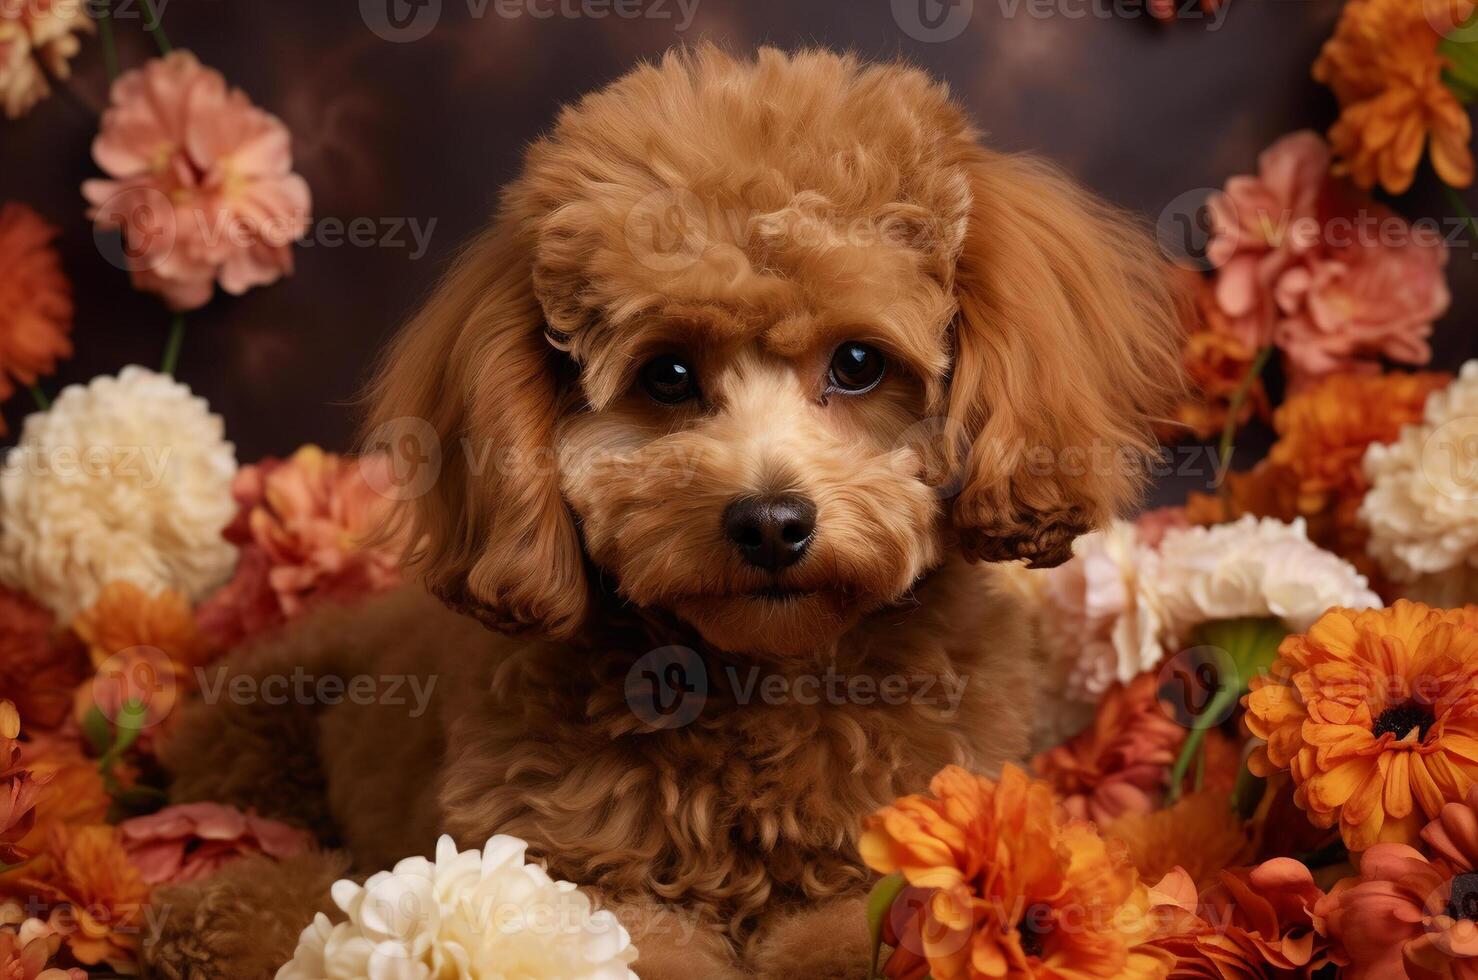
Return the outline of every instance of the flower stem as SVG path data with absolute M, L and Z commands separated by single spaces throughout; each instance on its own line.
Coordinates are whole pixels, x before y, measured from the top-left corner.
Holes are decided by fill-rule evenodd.
M 104 63 L 109 82 L 115 81 L 120 73 L 119 62 L 113 29 L 113 21 L 111 13 L 111 0 L 98 0 L 96 18 L 102 45 Z
M 168 56 L 173 49 L 162 27 L 162 21 L 152 0 L 142 0 L 142 5 L 147 16 L 146 30 L 153 38 L 162 56 Z
M 161 369 L 163 373 L 171 376 L 175 374 L 184 338 L 186 323 L 184 313 L 176 313 L 173 319 L 171 329 L 166 346 Z
M 1449 202 L 1454 209 L 1468 224 L 1475 237 L 1475 241 L 1478 241 L 1478 222 L 1455 188 L 1443 182 L 1442 187 Z
M 30 393 L 39 410 L 44 411 L 50 409 L 50 402 L 38 383 L 34 383 L 29 386 Z
M 1259 350 L 1234 394 L 1229 406 L 1228 417 L 1224 427 L 1219 446 L 1220 473 L 1218 477 L 1218 489 L 1225 493 L 1227 488 L 1226 478 L 1230 470 L 1241 411 L 1250 395 L 1254 385 L 1265 369 L 1271 357 L 1273 347 L 1269 345 Z

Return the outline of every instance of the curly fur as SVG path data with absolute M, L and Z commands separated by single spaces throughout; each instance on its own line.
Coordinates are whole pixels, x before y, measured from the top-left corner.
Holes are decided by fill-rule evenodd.
M 372 391 L 370 427 L 392 452 L 428 422 L 436 434 L 440 479 L 406 508 L 423 585 L 453 612 L 415 588 L 355 610 L 326 610 L 238 659 L 233 668 L 253 677 L 305 666 L 321 672 L 436 678 L 434 706 L 420 719 L 391 704 L 194 708 L 166 749 L 179 797 L 236 801 L 331 833 L 366 871 L 427 849 L 441 830 L 474 847 L 496 832 L 524 836 L 555 874 L 584 883 L 627 920 L 642 950 L 642 976 L 861 976 L 868 945 L 857 904 L 867 880 L 854 846 L 866 815 L 952 762 L 989 772 L 1026 751 L 1033 648 L 1026 623 L 978 559 L 1053 564 L 1069 556 L 1073 538 L 1127 507 L 1143 480 L 1134 460 L 1151 446 L 1148 423 L 1173 393 L 1178 300 L 1143 232 L 1040 162 L 988 151 L 943 88 L 916 70 L 819 52 L 764 51 L 748 62 L 703 47 L 643 67 L 565 111 L 551 134 L 535 143 L 488 231 L 471 244 L 390 350 Z M 780 491 L 806 494 L 818 505 L 817 535 L 806 560 L 777 574 L 747 567 L 722 538 L 723 507 L 740 495 Z M 667 643 L 691 648 L 710 680 L 702 713 L 681 728 L 645 723 L 627 702 L 626 678 L 641 655 Z M 904 702 L 746 697 L 743 679 L 756 670 L 788 687 L 826 673 L 873 684 L 904 677 Z M 854 398 L 825 389 L 830 351 L 849 338 L 877 345 L 891 365 L 876 391 Z M 635 375 L 649 357 L 678 351 L 697 368 L 702 399 L 666 407 L 643 395 Z M 149 947 L 156 971 L 175 977 L 189 924 Z M 198 886 L 216 902 L 261 897 L 220 878 Z M 305 923 L 320 894 L 282 894 L 279 900 Z M 772 586 L 797 592 L 784 602 L 760 594 Z

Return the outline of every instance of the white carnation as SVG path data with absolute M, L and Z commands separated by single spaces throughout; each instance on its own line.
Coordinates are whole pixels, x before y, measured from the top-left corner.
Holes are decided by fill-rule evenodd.
M 439 839 L 434 862 L 418 857 L 402 860 L 390 871 L 375 874 L 362 886 L 343 879 L 333 885 L 333 900 L 348 920 L 334 925 L 322 913 L 303 932 L 293 959 L 279 970 L 275 980 L 563 980 L 636 980 L 630 965 L 638 957 L 628 934 L 609 910 L 593 911 L 589 898 L 568 882 L 554 880 L 539 866 L 525 863 L 525 842 L 499 834 L 479 850 L 458 852 L 450 836 Z
M 225 441 L 223 421 L 186 387 L 169 377 L 138 367 L 127 367 L 116 377 L 101 377 L 63 390 L 49 410 L 28 416 L 18 446 L 10 451 L 0 472 L 0 582 L 33 595 L 65 624 L 93 603 L 102 587 L 112 581 L 128 581 L 152 593 L 171 587 L 196 601 L 230 577 L 237 550 L 220 535 L 236 511 L 230 488 L 237 467 L 233 445 Z
M 1432 576 L 1470 577 L 1478 564 L 1478 361 L 1469 361 L 1449 388 L 1429 396 L 1422 425 L 1405 427 L 1395 444 L 1370 446 L 1363 463 L 1372 486 L 1361 507 L 1361 519 L 1370 529 L 1369 551 L 1393 579 L 1410 584 Z
M 1125 683 L 1158 664 L 1165 654 L 1160 641 L 1162 614 L 1155 596 L 1146 588 L 1149 575 L 1158 560 L 1154 551 L 1142 545 L 1135 525 L 1120 521 L 1105 530 L 1085 535 L 1075 542 L 1073 560 L 1040 574 L 1041 604 L 1040 629 L 1049 662 L 1049 676 L 1055 676 L 1062 693 L 1075 700 L 1095 704 L 1114 682 Z
M 1163 539 L 1150 586 L 1164 612 L 1167 643 L 1188 643 L 1195 628 L 1207 622 L 1248 617 L 1280 619 L 1293 632 L 1304 632 L 1331 607 L 1376 608 L 1383 603 L 1351 564 L 1309 541 L 1302 518 L 1289 525 L 1271 518 L 1260 520 L 1250 515 L 1230 524 L 1170 530 Z

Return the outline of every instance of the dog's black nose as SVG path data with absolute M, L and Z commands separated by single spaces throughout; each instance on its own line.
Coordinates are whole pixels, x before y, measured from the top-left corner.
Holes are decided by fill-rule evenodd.
M 773 572 L 789 567 L 802 559 L 814 536 L 816 520 L 816 507 L 809 498 L 796 494 L 783 494 L 772 496 L 739 498 L 726 507 L 723 519 L 725 534 L 749 564 Z

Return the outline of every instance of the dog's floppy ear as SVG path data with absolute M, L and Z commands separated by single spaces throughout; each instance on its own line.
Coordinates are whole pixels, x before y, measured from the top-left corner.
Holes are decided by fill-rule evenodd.
M 465 249 L 425 306 L 392 344 L 369 394 L 371 407 L 366 448 L 388 450 L 399 473 L 429 466 L 436 479 L 404 478 L 403 511 L 411 526 L 412 559 L 432 591 L 450 605 L 504 631 L 534 629 L 563 638 L 577 630 L 589 602 L 580 538 L 559 490 L 553 435 L 559 400 L 557 352 L 543 339 L 543 315 L 532 288 L 530 251 L 505 218 Z
M 954 522 L 968 558 L 996 561 L 1024 558 L 1036 567 L 1050 567 L 1071 558 L 1074 538 L 1126 510 L 1137 499 L 1147 472 L 1143 457 L 1155 447 L 1149 422 L 1168 409 L 1181 382 L 1177 342 L 1184 305 L 1168 266 L 1145 231 L 1041 161 L 999 154 L 976 146 L 968 163 L 971 207 L 955 277 L 959 310 L 954 329 L 954 359 L 947 414 L 965 436 L 956 471 L 964 481 L 953 508 Z

